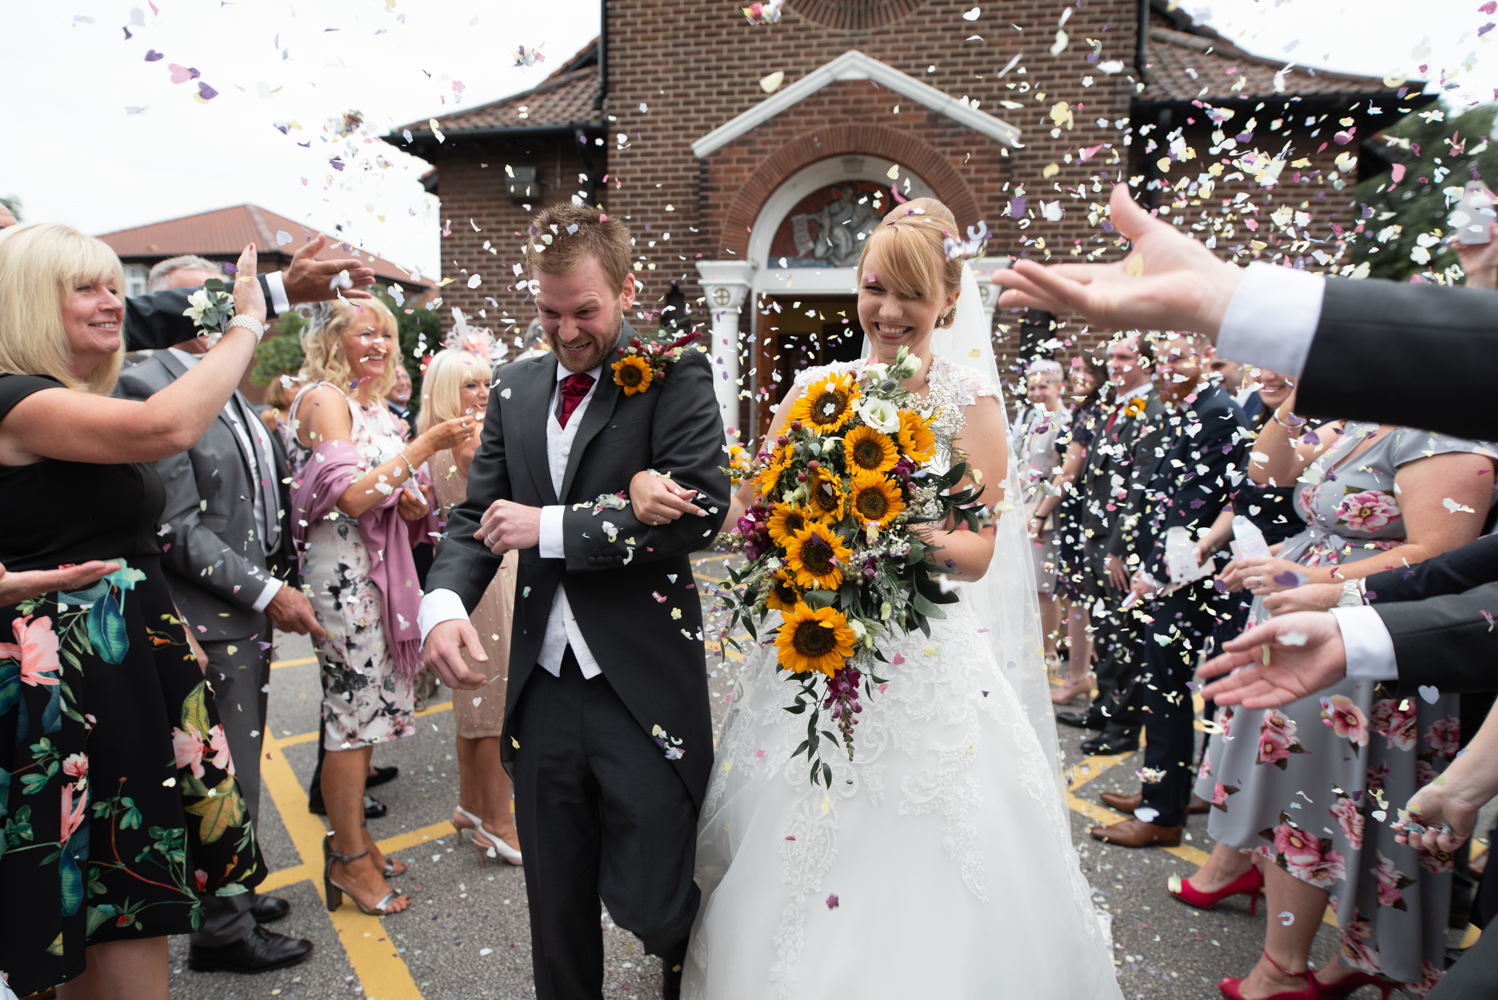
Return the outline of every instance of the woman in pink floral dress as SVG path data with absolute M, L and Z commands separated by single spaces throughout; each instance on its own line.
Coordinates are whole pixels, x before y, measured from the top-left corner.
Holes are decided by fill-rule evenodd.
M 1372 683 L 1350 677 L 1334 687 L 1278 710 L 1220 709 L 1195 792 L 1213 803 L 1208 830 L 1219 845 L 1257 856 L 1265 875 L 1270 920 L 1264 956 L 1248 978 L 1223 983 L 1227 996 L 1343 996 L 1374 975 L 1423 996 L 1439 976 L 1444 963 L 1451 860 L 1416 852 L 1394 840 L 1394 810 L 1444 769 L 1458 750 L 1457 697 L 1401 699 Z M 1256 458 L 1274 467 L 1283 482 L 1299 473 L 1295 505 L 1308 527 L 1285 542 L 1278 555 L 1236 562 L 1236 577 L 1256 594 L 1252 620 L 1265 619 L 1279 602 L 1266 596 L 1303 584 L 1354 581 L 1391 567 L 1418 562 L 1477 538 L 1492 499 L 1494 446 L 1410 428 L 1354 423 L 1325 425 L 1296 445 L 1282 428 L 1295 425 L 1290 397 L 1275 428 L 1255 443 Z M 1307 957 L 1329 899 L 1341 927 L 1339 959 L 1317 973 L 1318 986 L 1306 983 Z M 1221 857 L 1208 866 L 1227 867 Z

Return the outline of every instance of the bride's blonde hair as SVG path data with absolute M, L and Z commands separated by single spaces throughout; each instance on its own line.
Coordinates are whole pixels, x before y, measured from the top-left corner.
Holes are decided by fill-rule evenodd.
M 866 274 L 873 273 L 881 285 L 902 296 L 940 301 L 949 293 L 961 287 L 963 261 L 947 255 L 944 241 L 947 237 L 958 238 L 958 225 L 952 212 L 939 200 L 924 197 L 909 200 L 888 213 L 866 241 L 857 269 L 858 286 L 862 287 Z M 955 320 L 955 307 L 939 318 L 936 325 L 941 328 L 949 328 Z

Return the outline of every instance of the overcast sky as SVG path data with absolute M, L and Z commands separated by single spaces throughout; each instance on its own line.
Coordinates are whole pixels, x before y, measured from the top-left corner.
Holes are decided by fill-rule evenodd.
M 373 133 L 496 99 L 531 87 L 598 33 L 598 0 L 243 0 L 30 0 L 0 3 L 0 93 L 0 195 L 19 195 L 27 219 L 64 221 L 96 234 L 249 201 L 320 229 L 342 224 L 350 238 L 406 267 L 440 271 L 437 205 L 416 182 L 426 165 L 383 144 L 337 141 L 324 125 L 350 111 L 363 112 Z M 1277 60 L 1378 76 L 1400 72 L 1439 81 L 1443 70 L 1464 86 L 1452 95 L 1459 101 L 1494 99 L 1498 73 L 1492 33 L 1477 35 L 1495 17 L 1481 12 L 1481 0 L 1189 0 L 1181 6 L 1251 51 Z M 983 11 L 977 29 L 997 37 L 1003 4 L 974 0 Z M 522 45 L 546 57 L 532 67 L 515 67 L 515 50 Z M 775 67 L 746 65 L 736 70 L 758 78 Z M 734 8 L 734 0 L 697 0 Z M 218 95 L 201 101 L 204 83 Z

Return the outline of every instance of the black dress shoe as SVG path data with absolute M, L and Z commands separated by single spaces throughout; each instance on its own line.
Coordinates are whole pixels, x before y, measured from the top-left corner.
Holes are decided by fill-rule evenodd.
M 374 773 L 366 777 L 366 788 L 373 787 L 383 784 L 395 779 L 399 774 L 399 766 L 373 767 Z
M 276 897 L 257 894 L 254 898 L 251 907 L 252 914 L 258 924 L 268 924 L 284 918 L 289 914 L 291 907 L 287 900 Z
M 1105 727 L 1105 721 L 1100 714 L 1091 712 L 1062 711 L 1057 713 L 1055 717 L 1058 723 L 1076 728 L 1097 730 Z
M 389 808 L 383 803 L 366 794 L 363 799 L 364 809 L 364 818 L 369 819 L 377 819 L 386 816 Z M 309 796 L 308 807 L 310 812 L 317 815 L 327 816 L 325 805 L 321 796 Z
M 1120 726 L 1111 723 L 1104 727 L 1103 732 L 1081 744 L 1082 751 L 1091 755 L 1109 755 L 1131 753 L 1139 749 L 1139 729 Z
M 257 925 L 253 932 L 245 938 L 228 945 L 211 948 L 190 947 L 188 960 L 189 968 L 199 972 L 227 971 L 248 974 L 263 972 L 290 967 L 305 961 L 313 950 L 313 942 L 279 934 Z

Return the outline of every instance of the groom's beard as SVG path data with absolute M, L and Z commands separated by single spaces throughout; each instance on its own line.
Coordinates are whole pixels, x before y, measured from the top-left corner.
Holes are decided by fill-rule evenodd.
M 596 336 L 590 333 L 585 335 L 593 344 L 594 349 L 578 358 L 572 357 L 558 349 L 558 337 L 548 335 L 547 340 L 563 368 L 574 373 L 587 372 L 602 365 L 607 358 L 618 348 L 623 328 L 623 316 L 621 310 L 613 317 L 612 332 Z

